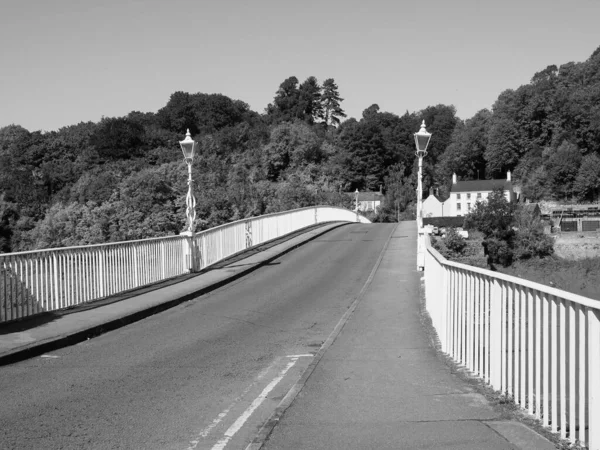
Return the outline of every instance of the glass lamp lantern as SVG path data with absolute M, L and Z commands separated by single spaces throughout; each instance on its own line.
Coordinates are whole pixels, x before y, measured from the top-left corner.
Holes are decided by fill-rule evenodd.
M 188 128 L 185 139 L 179 142 L 184 156 L 185 161 L 190 165 L 192 161 L 194 156 L 196 146 L 196 142 L 192 140 L 191 135 Z
M 423 157 L 427 155 L 427 148 L 432 135 L 432 134 L 426 131 L 425 121 L 423 119 L 419 132 L 414 133 L 415 143 L 417 151 L 416 152 L 416 156 Z

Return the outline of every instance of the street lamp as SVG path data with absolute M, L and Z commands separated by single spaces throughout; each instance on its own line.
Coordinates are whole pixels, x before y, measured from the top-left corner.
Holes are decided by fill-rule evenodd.
M 188 192 L 186 198 L 186 210 L 187 224 L 184 234 L 193 234 L 194 230 L 194 225 L 196 214 L 195 208 L 196 204 L 196 200 L 193 194 L 192 181 L 192 163 L 197 143 L 192 140 L 189 129 L 187 129 L 186 137 L 183 141 L 179 141 L 184 157 L 184 159 L 188 167 Z
M 418 201 L 417 205 L 418 225 L 419 229 L 423 228 L 422 207 L 422 163 L 423 157 L 427 155 L 427 147 L 431 138 L 432 134 L 426 131 L 425 121 L 423 119 L 419 132 L 415 133 L 414 134 L 416 149 L 416 155 L 419 159 L 418 168 Z

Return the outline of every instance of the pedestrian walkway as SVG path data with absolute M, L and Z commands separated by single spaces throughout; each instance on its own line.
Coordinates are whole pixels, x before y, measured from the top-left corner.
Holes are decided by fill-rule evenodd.
M 123 326 L 152 315 L 215 289 L 264 265 L 284 254 L 334 228 L 344 225 L 342 222 L 332 224 L 320 225 L 308 230 L 303 230 L 265 244 L 216 264 L 202 273 L 189 275 L 130 292 L 80 306 L 69 310 L 47 313 L 24 320 L 6 324 L 0 324 L 0 365 L 7 364 L 45 353 L 52 350 L 76 343 L 105 332 Z
M 251 448 L 276 449 L 500 449 L 554 449 L 554 445 L 519 422 L 502 420 L 499 413 L 469 384 L 453 373 L 438 355 L 421 320 L 420 293 L 421 274 L 416 271 L 416 228 L 413 221 L 399 224 L 392 236 L 379 266 L 369 287 L 337 337 L 326 351 L 295 399 L 283 414 L 266 441 L 255 443 Z

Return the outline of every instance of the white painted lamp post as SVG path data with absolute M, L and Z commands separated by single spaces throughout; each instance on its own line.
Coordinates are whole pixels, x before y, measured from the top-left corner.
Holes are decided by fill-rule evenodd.
M 179 142 L 186 162 L 188 167 L 188 190 L 186 198 L 186 216 L 187 222 L 185 230 L 180 234 L 186 236 L 184 249 L 187 267 L 190 272 L 196 272 L 198 255 L 195 247 L 194 238 L 194 226 L 196 214 L 195 208 L 196 204 L 196 200 L 193 194 L 192 165 L 194 155 L 197 143 L 192 140 L 189 129 L 188 129 L 184 140 Z
M 360 190 L 356 189 L 355 194 L 355 202 L 356 218 L 356 222 L 359 222 L 359 191 Z
M 423 157 L 427 155 L 427 148 L 432 134 L 426 131 L 425 121 L 423 119 L 419 132 L 415 133 L 414 134 L 416 149 L 416 155 L 419 159 L 418 168 L 418 184 L 417 213 L 418 227 L 423 228 L 422 207 L 422 165 Z
M 422 163 L 423 157 L 427 155 L 427 148 L 432 134 L 426 131 L 425 121 L 423 120 L 419 132 L 415 133 L 414 134 L 416 149 L 416 156 L 419 158 L 418 163 L 418 178 L 417 201 L 417 214 L 418 236 L 418 242 L 417 265 L 418 270 L 424 270 L 425 260 L 425 248 L 423 224 L 422 203 Z
M 194 225 L 196 214 L 195 210 L 196 200 L 193 194 L 192 179 L 192 163 L 197 143 L 192 140 L 189 129 L 188 129 L 184 140 L 179 142 L 184 156 L 184 159 L 188 167 L 188 190 L 186 198 L 186 211 L 187 223 L 185 231 L 185 234 L 192 233 L 194 232 Z

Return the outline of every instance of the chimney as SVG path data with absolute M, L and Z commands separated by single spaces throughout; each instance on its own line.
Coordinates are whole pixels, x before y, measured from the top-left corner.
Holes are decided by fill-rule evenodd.
M 457 183 L 457 178 L 456 173 L 453 173 L 452 183 L 455 184 Z
M 507 171 L 507 181 L 511 181 L 511 172 L 509 171 Z
M 382 186 L 380 183 L 380 188 L 379 193 L 382 194 Z
M 434 195 L 434 188 L 432 187 L 430 187 L 429 191 L 429 195 Z

